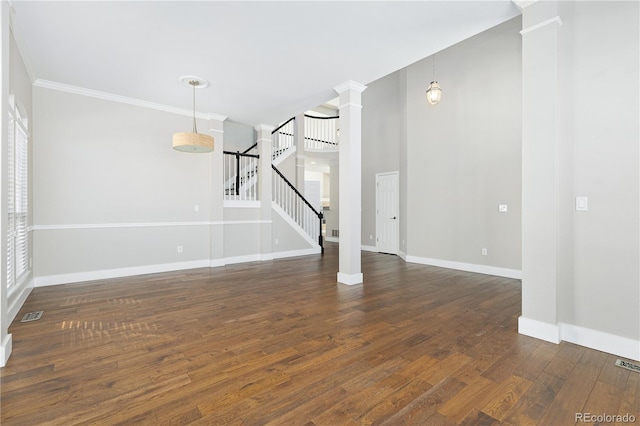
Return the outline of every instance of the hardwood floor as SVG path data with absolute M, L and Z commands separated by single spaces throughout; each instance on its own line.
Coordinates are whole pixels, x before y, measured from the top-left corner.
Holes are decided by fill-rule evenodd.
M 405 263 L 395 256 L 363 252 L 364 286 L 336 285 L 337 246 L 329 243 L 324 257 L 314 256 L 40 288 L 35 288 L 12 327 L 13 355 L 1 373 L 1 423 L 5 425 L 146 424 L 207 425 L 341 425 L 366 424 L 406 425 L 575 424 L 575 413 L 632 414 L 640 423 L 640 374 L 614 366 L 615 356 L 566 343 L 555 345 L 516 334 L 521 302 L 520 282 L 513 280 Z M 24 313 L 44 309 L 43 319 L 29 323 L 18 322 Z

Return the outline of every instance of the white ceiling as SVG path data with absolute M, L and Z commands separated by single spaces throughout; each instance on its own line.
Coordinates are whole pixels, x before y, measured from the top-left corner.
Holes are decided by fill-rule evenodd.
M 211 86 L 197 93 L 197 108 L 200 112 L 222 114 L 232 120 L 248 124 L 275 124 L 335 97 L 334 87 L 348 80 L 366 84 L 518 15 L 520 10 L 510 0 L 486 1 L 270 2 L 167 1 L 113 2 L 76 1 L 14 1 L 13 28 L 33 78 L 66 84 L 179 108 L 191 109 L 191 91 L 178 81 L 179 76 L 194 75 L 210 80 Z

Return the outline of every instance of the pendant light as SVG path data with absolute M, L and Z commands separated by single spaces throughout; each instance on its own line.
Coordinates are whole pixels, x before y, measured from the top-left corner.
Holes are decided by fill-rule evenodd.
M 195 88 L 204 88 L 208 86 L 208 82 L 199 78 L 186 76 L 179 79 L 185 84 L 187 84 L 192 87 L 193 93 L 193 132 L 174 133 L 173 138 L 173 149 L 184 152 L 199 153 L 206 153 L 214 151 L 214 139 L 212 136 L 204 134 L 198 134 L 196 126 L 195 101 Z
M 430 84 L 426 91 L 426 96 L 428 101 L 431 105 L 435 105 L 440 102 L 442 94 L 442 90 L 439 85 L 435 78 L 435 53 L 433 56 L 433 80 Z

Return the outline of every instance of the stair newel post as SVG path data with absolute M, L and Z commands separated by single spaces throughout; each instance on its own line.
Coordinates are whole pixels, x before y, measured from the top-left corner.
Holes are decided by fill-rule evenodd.
M 323 218 L 323 214 L 321 211 L 318 216 L 319 220 L 319 231 L 318 242 L 321 248 L 321 253 L 324 254 L 324 249 L 322 232 Z
M 271 222 L 272 216 L 272 194 L 273 190 L 272 185 L 272 132 L 275 128 L 272 126 L 262 124 L 255 127 L 257 138 L 257 147 L 259 155 L 258 168 L 258 186 L 259 190 L 258 194 L 260 202 L 260 219 L 262 223 L 260 225 L 260 252 L 261 260 L 269 260 L 273 259 L 273 245 L 272 226 Z
M 236 162 L 236 169 L 235 167 L 236 172 L 235 193 L 235 195 L 239 195 L 240 185 L 240 155 L 239 151 L 237 151 L 235 156 Z

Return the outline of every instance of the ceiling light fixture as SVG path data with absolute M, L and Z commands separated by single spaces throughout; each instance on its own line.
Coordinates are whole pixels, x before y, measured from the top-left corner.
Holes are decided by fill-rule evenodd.
M 426 91 L 427 100 L 431 105 L 435 105 L 440 102 L 442 94 L 442 90 L 439 85 L 435 78 L 435 53 L 433 56 L 433 80 Z
M 193 132 L 174 133 L 173 138 L 173 149 L 184 152 L 199 153 L 203 153 L 212 152 L 214 149 L 214 139 L 211 135 L 198 134 L 196 124 L 195 95 L 195 88 L 206 88 L 209 84 L 207 81 L 196 77 L 188 76 L 179 78 L 183 84 L 191 86 L 193 90 Z

